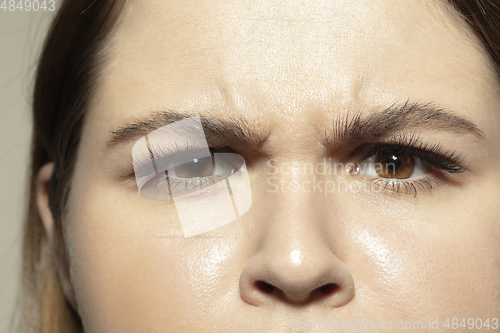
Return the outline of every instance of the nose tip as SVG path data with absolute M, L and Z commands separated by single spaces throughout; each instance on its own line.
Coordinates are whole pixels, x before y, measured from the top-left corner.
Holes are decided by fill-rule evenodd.
M 258 254 L 247 263 L 240 278 L 240 295 L 247 303 L 258 306 L 274 303 L 283 303 L 299 305 L 314 303 L 321 303 L 330 307 L 339 307 L 349 302 L 354 294 L 354 282 L 351 274 L 346 265 L 336 258 L 333 254 L 327 255 L 304 256 L 295 249 L 284 261 L 277 256 L 269 258 L 263 253 Z

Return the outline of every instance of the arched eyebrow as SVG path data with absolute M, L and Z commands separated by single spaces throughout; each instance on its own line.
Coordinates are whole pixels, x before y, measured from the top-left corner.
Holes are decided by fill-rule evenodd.
M 267 139 L 269 134 L 260 127 L 250 124 L 246 118 L 241 117 L 237 118 L 233 117 L 205 116 L 192 113 L 182 112 L 171 110 L 161 110 L 150 113 L 148 116 L 138 119 L 136 118 L 125 125 L 111 132 L 111 138 L 107 143 L 108 148 L 134 141 L 147 134 L 162 127 L 187 118 L 195 116 L 199 116 L 207 142 L 211 147 L 236 146 L 249 149 L 259 149 Z M 189 127 L 185 130 L 189 133 Z
M 342 117 L 340 116 L 335 119 L 331 129 L 326 129 L 324 145 L 331 149 L 337 149 L 343 146 L 376 141 L 391 136 L 400 131 L 412 129 L 421 129 L 433 131 L 445 131 L 460 135 L 464 134 L 471 135 L 477 138 L 483 138 L 483 132 L 472 122 L 432 103 L 425 104 L 418 102 L 411 103 L 407 101 L 401 104 L 394 104 L 380 111 L 374 111 L 364 117 L 360 111 L 353 115 L 347 114 Z

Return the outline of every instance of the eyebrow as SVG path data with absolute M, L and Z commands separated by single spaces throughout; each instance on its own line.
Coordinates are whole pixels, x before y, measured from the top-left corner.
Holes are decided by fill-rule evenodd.
M 408 100 L 401 104 L 394 104 L 380 111 L 371 112 L 369 116 L 363 117 L 360 112 L 356 112 L 353 117 L 348 113 L 343 117 L 337 117 L 333 123 L 333 130 L 331 136 L 325 129 L 325 140 L 324 145 L 332 149 L 347 145 L 364 142 L 371 142 L 390 136 L 399 131 L 411 128 L 419 128 L 436 131 L 444 131 L 451 132 L 455 134 L 466 134 L 471 135 L 477 138 L 483 138 L 483 132 L 472 122 L 432 103 L 428 103 L 424 104 L 420 102 L 410 103 Z
M 352 117 L 349 113 L 343 116 L 338 116 L 333 122 L 333 131 L 325 130 L 324 145 L 332 150 L 344 146 L 359 143 L 372 142 L 409 128 L 420 128 L 437 131 L 446 131 L 458 134 L 468 134 L 482 139 L 483 134 L 474 123 L 432 103 L 423 104 L 419 102 L 411 103 L 407 101 L 401 104 L 394 104 L 380 111 L 374 111 L 364 118 L 360 112 L 356 112 Z M 266 130 L 259 126 L 252 125 L 243 117 L 236 118 L 232 117 L 204 116 L 191 113 L 168 110 L 160 110 L 140 119 L 134 119 L 129 123 L 111 132 L 111 138 L 107 143 L 107 147 L 112 147 L 133 141 L 155 130 L 180 120 L 195 116 L 199 117 L 202 124 L 207 142 L 211 147 L 220 147 L 229 146 L 254 149 L 261 148 L 270 135 L 270 131 Z
M 129 123 L 115 131 L 111 131 L 112 138 L 107 143 L 108 148 L 135 140 L 155 130 L 178 121 L 195 116 L 199 116 L 207 142 L 211 147 L 221 147 L 230 145 L 244 148 L 257 149 L 262 146 L 269 136 L 269 132 L 264 131 L 261 127 L 253 126 L 244 118 L 209 116 L 204 116 L 191 113 L 181 112 L 169 110 L 156 111 L 141 119 L 134 119 Z M 189 131 L 188 127 L 185 131 Z

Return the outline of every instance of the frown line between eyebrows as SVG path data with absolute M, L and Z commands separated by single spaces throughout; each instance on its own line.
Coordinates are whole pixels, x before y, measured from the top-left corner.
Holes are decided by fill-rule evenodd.
M 334 120 L 331 132 L 325 129 L 325 140 L 324 145 L 331 149 L 336 149 L 343 146 L 359 143 L 370 142 L 387 137 L 405 129 L 409 129 L 418 128 L 435 131 L 444 131 L 456 134 L 462 134 L 471 135 L 477 138 L 483 138 L 483 132 L 472 122 L 432 103 L 423 104 L 419 102 L 411 103 L 407 101 L 401 104 L 394 104 L 380 111 L 371 112 L 368 116 L 363 117 L 359 111 L 352 116 L 348 113 L 343 116 L 339 116 Z

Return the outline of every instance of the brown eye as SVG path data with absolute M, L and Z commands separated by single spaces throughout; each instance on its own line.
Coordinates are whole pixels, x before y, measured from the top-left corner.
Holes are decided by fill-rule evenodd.
M 185 178 L 208 177 L 213 175 L 214 170 L 214 166 L 211 155 L 203 158 L 195 159 L 189 162 L 179 165 L 174 168 L 175 176 L 179 178 Z
M 404 179 L 409 178 L 412 174 L 415 168 L 415 159 L 412 155 L 398 154 L 387 153 L 385 154 L 381 154 L 376 156 L 375 161 L 375 169 L 379 177 L 386 178 L 400 179 Z

